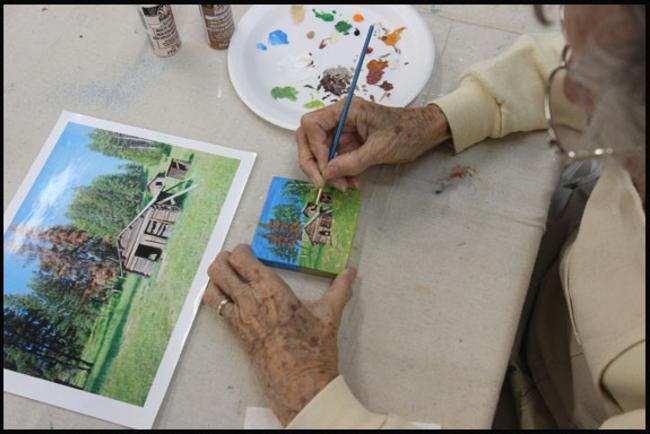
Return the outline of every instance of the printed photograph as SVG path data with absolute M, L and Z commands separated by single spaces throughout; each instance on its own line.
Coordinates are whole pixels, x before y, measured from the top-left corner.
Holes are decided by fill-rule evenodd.
M 274 176 L 269 191 L 252 245 L 253 252 L 260 260 L 268 265 L 326 276 L 334 276 L 345 270 L 351 249 L 360 208 L 360 192 L 356 190 L 349 190 L 343 193 L 331 187 L 326 187 L 317 203 L 318 190 L 311 183 Z
M 5 369 L 138 406 L 144 404 L 210 238 L 238 169 L 240 160 L 76 123 L 68 122 L 4 234 L 3 344 Z

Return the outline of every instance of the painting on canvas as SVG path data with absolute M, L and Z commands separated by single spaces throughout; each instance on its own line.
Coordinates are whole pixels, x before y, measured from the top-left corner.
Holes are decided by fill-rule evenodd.
M 355 190 L 341 192 L 329 187 L 324 188 L 319 204 L 315 204 L 318 191 L 311 183 L 278 177 L 274 177 L 270 186 L 267 198 L 252 245 L 252 250 L 259 259 L 268 265 L 327 276 L 334 276 L 345 270 L 351 249 L 360 208 L 360 192 Z

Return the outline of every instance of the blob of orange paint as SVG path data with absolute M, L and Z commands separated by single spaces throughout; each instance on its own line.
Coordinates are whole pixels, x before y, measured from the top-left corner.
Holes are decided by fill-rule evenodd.
M 404 30 L 405 30 L 405 27 L 400 27 L 392 32 L 385 36 L 381 36 L 380 38 L 386 45 L 393 46 L 399 41 L 401 37 L 400 33 Z
M 385 67 L 388 67 L 388 61 L 380 61 L 373 59 L 367 64 L 367 68 L 369 71 L 366 79 L 368 84 L 375 84 L 379 82 L 383 75 Z
M 353 17 L 353 19 L 354 21 L 359 23 L 363 21 L 364 19 L 364 17 L 360 14 L 355 14 Z

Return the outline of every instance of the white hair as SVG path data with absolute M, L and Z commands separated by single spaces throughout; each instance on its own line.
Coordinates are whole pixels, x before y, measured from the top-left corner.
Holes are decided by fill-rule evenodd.
M 588 89 L 595 104 L 595 111 L 590 114 L 588 126 L 585 131 L 586 142 L 596 147 L 626 148 L 639 147 L 639 157 L 633 162 L 627 161 L 627 165 L 638 187 L 640 182 L 645 185 L 645 51 L 645 5 L 624 5 L 620 14 L 614 14 L 603 22 L 592 34 L 582 55 L 574 55 L 569 69 L 571 77 L 578 85 Z M 603 41 L 613 34 L 625 41 L 616 48 L 603 48 Z

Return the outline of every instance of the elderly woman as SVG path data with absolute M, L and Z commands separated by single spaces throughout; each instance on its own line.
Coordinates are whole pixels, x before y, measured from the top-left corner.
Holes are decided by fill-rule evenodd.
M 550 124 L 549 135 L 567 161 L 604 159 L 605 165 L 592 191 L 585 189 L 588 199 L 577 205 L 556 256 L 547 262 L 535 297 L 519 331 L 524 345 L 515 349 L 511 371 L 522 427 L 645 427 L 645 6 L 631 5 L 567 6 L 563 12 L 562 34 L 524 35 L 499 57 L 476 64 L 463 74 L 458 89 L 423 108 L 393 109 L 354 98 L 347 118 L 337 157 L 327 162 L 328 151 L 342 108 L 341 102 L 304 116 L 297 132 L 300 165 L 317 187 L 329 183 L 343 190 L 359 185 L 356 176 L 372 165 L 410 161 L 448 140 L 458 153 L 488 137 L 502 137 L 512 132 L 540 129 Z M 336 278 L 327 293 L 318 301 L 300 301 L 284 281 L 254 258 L 247 246 L 240 245 L 231 252 L 220 252 L 209 271 L 211 282 L 203 300 L 227 319 L 241 339 L 256 368 L 272 408 L 282 425 L 294 428 L 356 427 L 361 428 L 391 428 L 412 426 L 397 416 L 371 413 L 354 396 L 337 370 L 337 331 L 356 271 L 350 268 Z M 558 123 L 584 130 L 584 141 L 571 141 Z

